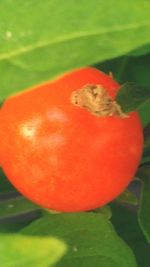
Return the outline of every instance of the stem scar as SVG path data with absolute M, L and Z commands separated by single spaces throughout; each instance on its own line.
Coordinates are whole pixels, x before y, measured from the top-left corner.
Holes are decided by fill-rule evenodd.
M 99 85 L 92 84 L 88 84 L 83 87 L 73 92 L 71 96 L 71 102 L 76 106 L 81 107 L 86 109 L 94 115 L 102 117 L 109 116 L 118 116 L 124 118 L 128 115 L 124 113 L 118 103 L 111 98 L 107 91 L 103 86 Z

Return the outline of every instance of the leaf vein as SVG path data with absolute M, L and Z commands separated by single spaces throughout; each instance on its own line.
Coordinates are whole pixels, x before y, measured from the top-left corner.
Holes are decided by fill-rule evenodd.
M 76 33 L 64 36 L 63 38 L 57 38 L 52 41 L 48 42 L 38 42 L 37 44 L 33 45 L 28 45 L 27 47 L 23 47 L 17 50 L 15 50 L 9 53 L 5 53 L 0 55 L 0 60 L 8 59 L 12 57 L 19 56 L 26 53 L 31 52 L 36 49 L 39 48 L 43 48 L 47 46 L 65 42 L 77 39 L 95 36 L 100 35 L 107 34 L 115 32 L 137 29 L 140 28 L 138 29 L 145 27 L 150 26 L 150 22 L 146 23 L 140 24 L 130 24 L 123 26 L 123 25 L 115 27 L 110 27 L 109 30 L 103 29 L 102 29 L 99 31 L 94 32 L 90 33 L 84 32 Z

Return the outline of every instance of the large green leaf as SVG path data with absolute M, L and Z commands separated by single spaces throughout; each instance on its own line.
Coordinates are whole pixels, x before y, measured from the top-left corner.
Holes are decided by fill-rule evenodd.
M 78 266 L 87 267 L 99 266 L 106 267 L 135 267 L 136 265 L 134 257 L 131 251 L 127 245 L 118 237 L 108 219 L 103 215 L 99 213 L 71 213 L 69 214 L 60 214 L 50 215 L 36 221 L 32 223 L 21 231 L 22 234 L 43 236 L 47 236 L 51 235 L 56 238 L 60 239 L 66 243 L 68 247 L 68 252 L 56 266 L 67 267 L 74 267 Z
M 48 267 L 55 266 L 54 264 L 64 255 L 67 249 L 67 248 L 66 244 L 62 241 L 58 239 L 51 237 L 30 237 L 12 234 L 13 235 L 4 235 L 4 234 L 0 236 L 1 241 L 0 246 L 0 258 L 1 266 L 6 267 L 27 267 L 25 266 L 32 267 Z
M 24 88 L 29 87 L 42 82 L 71 69 L 85 65 L 91 64 L 121 55 L 125 54 L 141 46 L 146 45 L 150 42 L 150 33 L 149 35 L 150 23 L 149 13 L 150 11 L 150 2 L 146 0 L 126 1 L 117 1 L 111 0 L 107 1 L 99 0 L 94 0 L 90 1 L 82 0 L 78 1 L 74 0 L 61 1 L 57 0 L 48 0 L 42 1 L 30 0 L 22 1 L 20 5 L 17 0 L 0 0 L 0 15 L 1 19 L 0 26 L 0 34 L 1 38 L 0 45 L 0 65 L 1 81 L 0 85 L 1 91 L 1 100 L 10 94 Z
M 143 167 L 139 170 L 138 175 L 141 179 L 142 178 L 144 185 L 143 184 L 143 189 L 141 199 L 141 203 L 138 216 L 139 218 L 139 223 L 143 232 L 149 243 L 150 243 L 150 166 L 146 166 L 148 167 Z

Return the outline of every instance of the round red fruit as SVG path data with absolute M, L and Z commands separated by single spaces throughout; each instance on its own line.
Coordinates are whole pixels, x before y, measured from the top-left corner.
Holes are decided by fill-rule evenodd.
M 136 171 L 141 157 L 143 141 L 143 136 L 141 124 L 137 112 L 123 113 L 121 107 L 115 102 L 115 98 L 120 86 L 113 78 L 94 68 L 87 67 L 69 73 L 55 80 L 7 99 L 2 106 L 0 114 L 0 138 L 1 142 L 0 157 L 1 167 L 12 184 L 26 197 L 45 208 L 68 212 L 72 212 L 90 210 L 106 204 L 118 196 L 127 186 L 132 179 Z

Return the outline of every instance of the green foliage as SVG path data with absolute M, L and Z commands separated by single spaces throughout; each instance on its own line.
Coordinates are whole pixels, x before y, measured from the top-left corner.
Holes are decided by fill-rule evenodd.
M 61 260 L 56 266 L 67 267 L 65 266 L 70 266 L 74 267 L 78 266 L 87 267 L 99 266 L 110 267 L 127 267 L 125 266 L 135 267 L 136 265 L 134 257 L 131 251 L 127 245 L 117 236 L 111 224 L 104 215 L 100 214 L 90 213 L 77 213 L 71 214 L 62 214 L 48 215 L 34 222 L 22 230 L 21 233 L 26 235 L 47 237 L 52 236 L 61 240 L 66 244 L 68 249 L 67 252 Z
M 123 192 L 123 193 L 116 198 L 116 202 L 128 204 L 135 205 L 139 204 L 138 203 L 138 199 L 135 195 L 134 193 L 127 189 Z
M 126 54 L 140 47 L 147 45 L 150 41 L 149 29 L 150 25 L 149 16 L 150 6 L 150 2 L 146 0 L 126 1 L 117 1 L 111 0 L 107 1 L 97 0 L 90 1 L 82 0 L 81 1 L 69 0 L 61 2 L 59 0 L 45 1 L 28 0 L 19 5 L 17 0 L 10 1 L 0 0 L 0 18 L 1 16 L 0 29 L 1 40 L 0 53 L 1 93 L 1 100 L 13 93 L 20 90 L 48 80 L 71 69 L 99 62 Z
M 145 126 L 144 133 L 144 149 L 143 153 L 142 164 L 149 163 L 150 161 L 150 122 L 147 126 L 146 128 Z
M 125 56 L 103 62 L 95 66 L 107 73 L 112 72 L 115 79 L 121 83 L 122 84 L 126 83 L 128 81 L 135 83 L 140 86 L 144 87 L 148 90 L 149 87 L 150 89 L 150 77 L 149 73 L 150 63 L 150 54 L 145 55 L 137 57 L 132 57 L 129 55 L 125 55 Z M 138 107 L 139 116 L 140 115 L 143 127 L 145 127 L 150 121 L 150 115 L 149 117 L 150 111 L 150 100 L 146 99 L 148 100 Z M 141 98 L 142 96 L 142 91 L 141 93 Z
M 146 241 L 140 228 L 137 220 L 137 216 L 135 212 L 135 208 L 134 210 L 130 208 L 126 209 L 125 207 L 112 203 L 111 207 L 113 215 L 111 220 L 117 232 L 121 238 L 123 238 L 133 251 L 135 255 L 138 265 L 138 267 L 149 267 L 150 265 L 150 259 L 149 255 L 150 247 L 148 243 Z
M 15 189 L 10 183 L 7 179 L 1 168 L 0 169 L 0 186 L 1 184 L 0 189 L 0 193 L 5 192 L 14 192 L 15 190 Z
M 7 97 L 15 93 L 42 83 L 61 75 L 65 72 L 82 66 L 91 65 L 95 66 L 107 73 L 112 72 L 114 78 L 122 84 L 126 84 L 119 93 L 118 100 L 126 112 L 136 108 L 139 113 L 143 127 L 147 126 L 150 122 L 150 77 L 149 73 L 150 67 L 150 1 L 146 0 L 127 1 L 77 0 L 68 0 L 64 1 L 52 0 L 39 1 L 33 0 L 22 1 L 20 5 L 17 0 L 0 0 L 0 72 L 1 76 L 0 85 L 0 104 Z M 96 210 L 92 212 L 68 214 L 54 213 L 42 210 L 34 204 L 17 194 L 15 189 L 9 182 L 0 168 L 0 231 L 1 235 L 0 256 L 0 262 L 3 267 L 22 267 L 26 266 L 45 267 L 55 266 L 66 267 L 82 266 L 91 267 L 136 267 L 134 253 L 139 267 L 150 267 L 149 252 L 150 232 L 150 172 L 149 168 L 150 162 L 150 130 L 145 142 L 143 156 L 141 162 L 142 167 L 136 175 L 142 180 L 142 189 L 135 192 L 127 190 L 116 199 L 115 203 L 126 203 L 125 207 L 113 204 Z M 110 219 L 115 227 L 115 231 L 111 223 Z
M 94 211 L 97 213 L 103 214 L 107 219 L 110 219 L 112 217 L 112 213 L 111 209 L 109 205 L 106 205 L 100 208 L 95 209 Z
M 36 206 L 36 205 L 29 201 L 25 198 L 21 196 L 16 196 L 16 197 L 8 199 L 9 200 L 1 201 L 0 204 L 0 217 L 1 219 L 13 217 L 17 215 L 23 214 L 26 213 L 33 211 L 40 211 L 40 210 L 39 206 Z
M 49 267 L 54 266 L 54 265 L 65 253 L 67 249 L 67 247 L 65 243 L 60 240 L 56 238 L 50 237 L 49 238 L 45 237 L 35 237 L 23 236 L 18 234 L 14 234 L 10 235 L 6 234 L 8 235 L 1 235 L 1 239 L 2 245 L 0 245 L 0 247 L 1 263 L 3 267 L 27 267 L 25 266 L 34 267 Z

